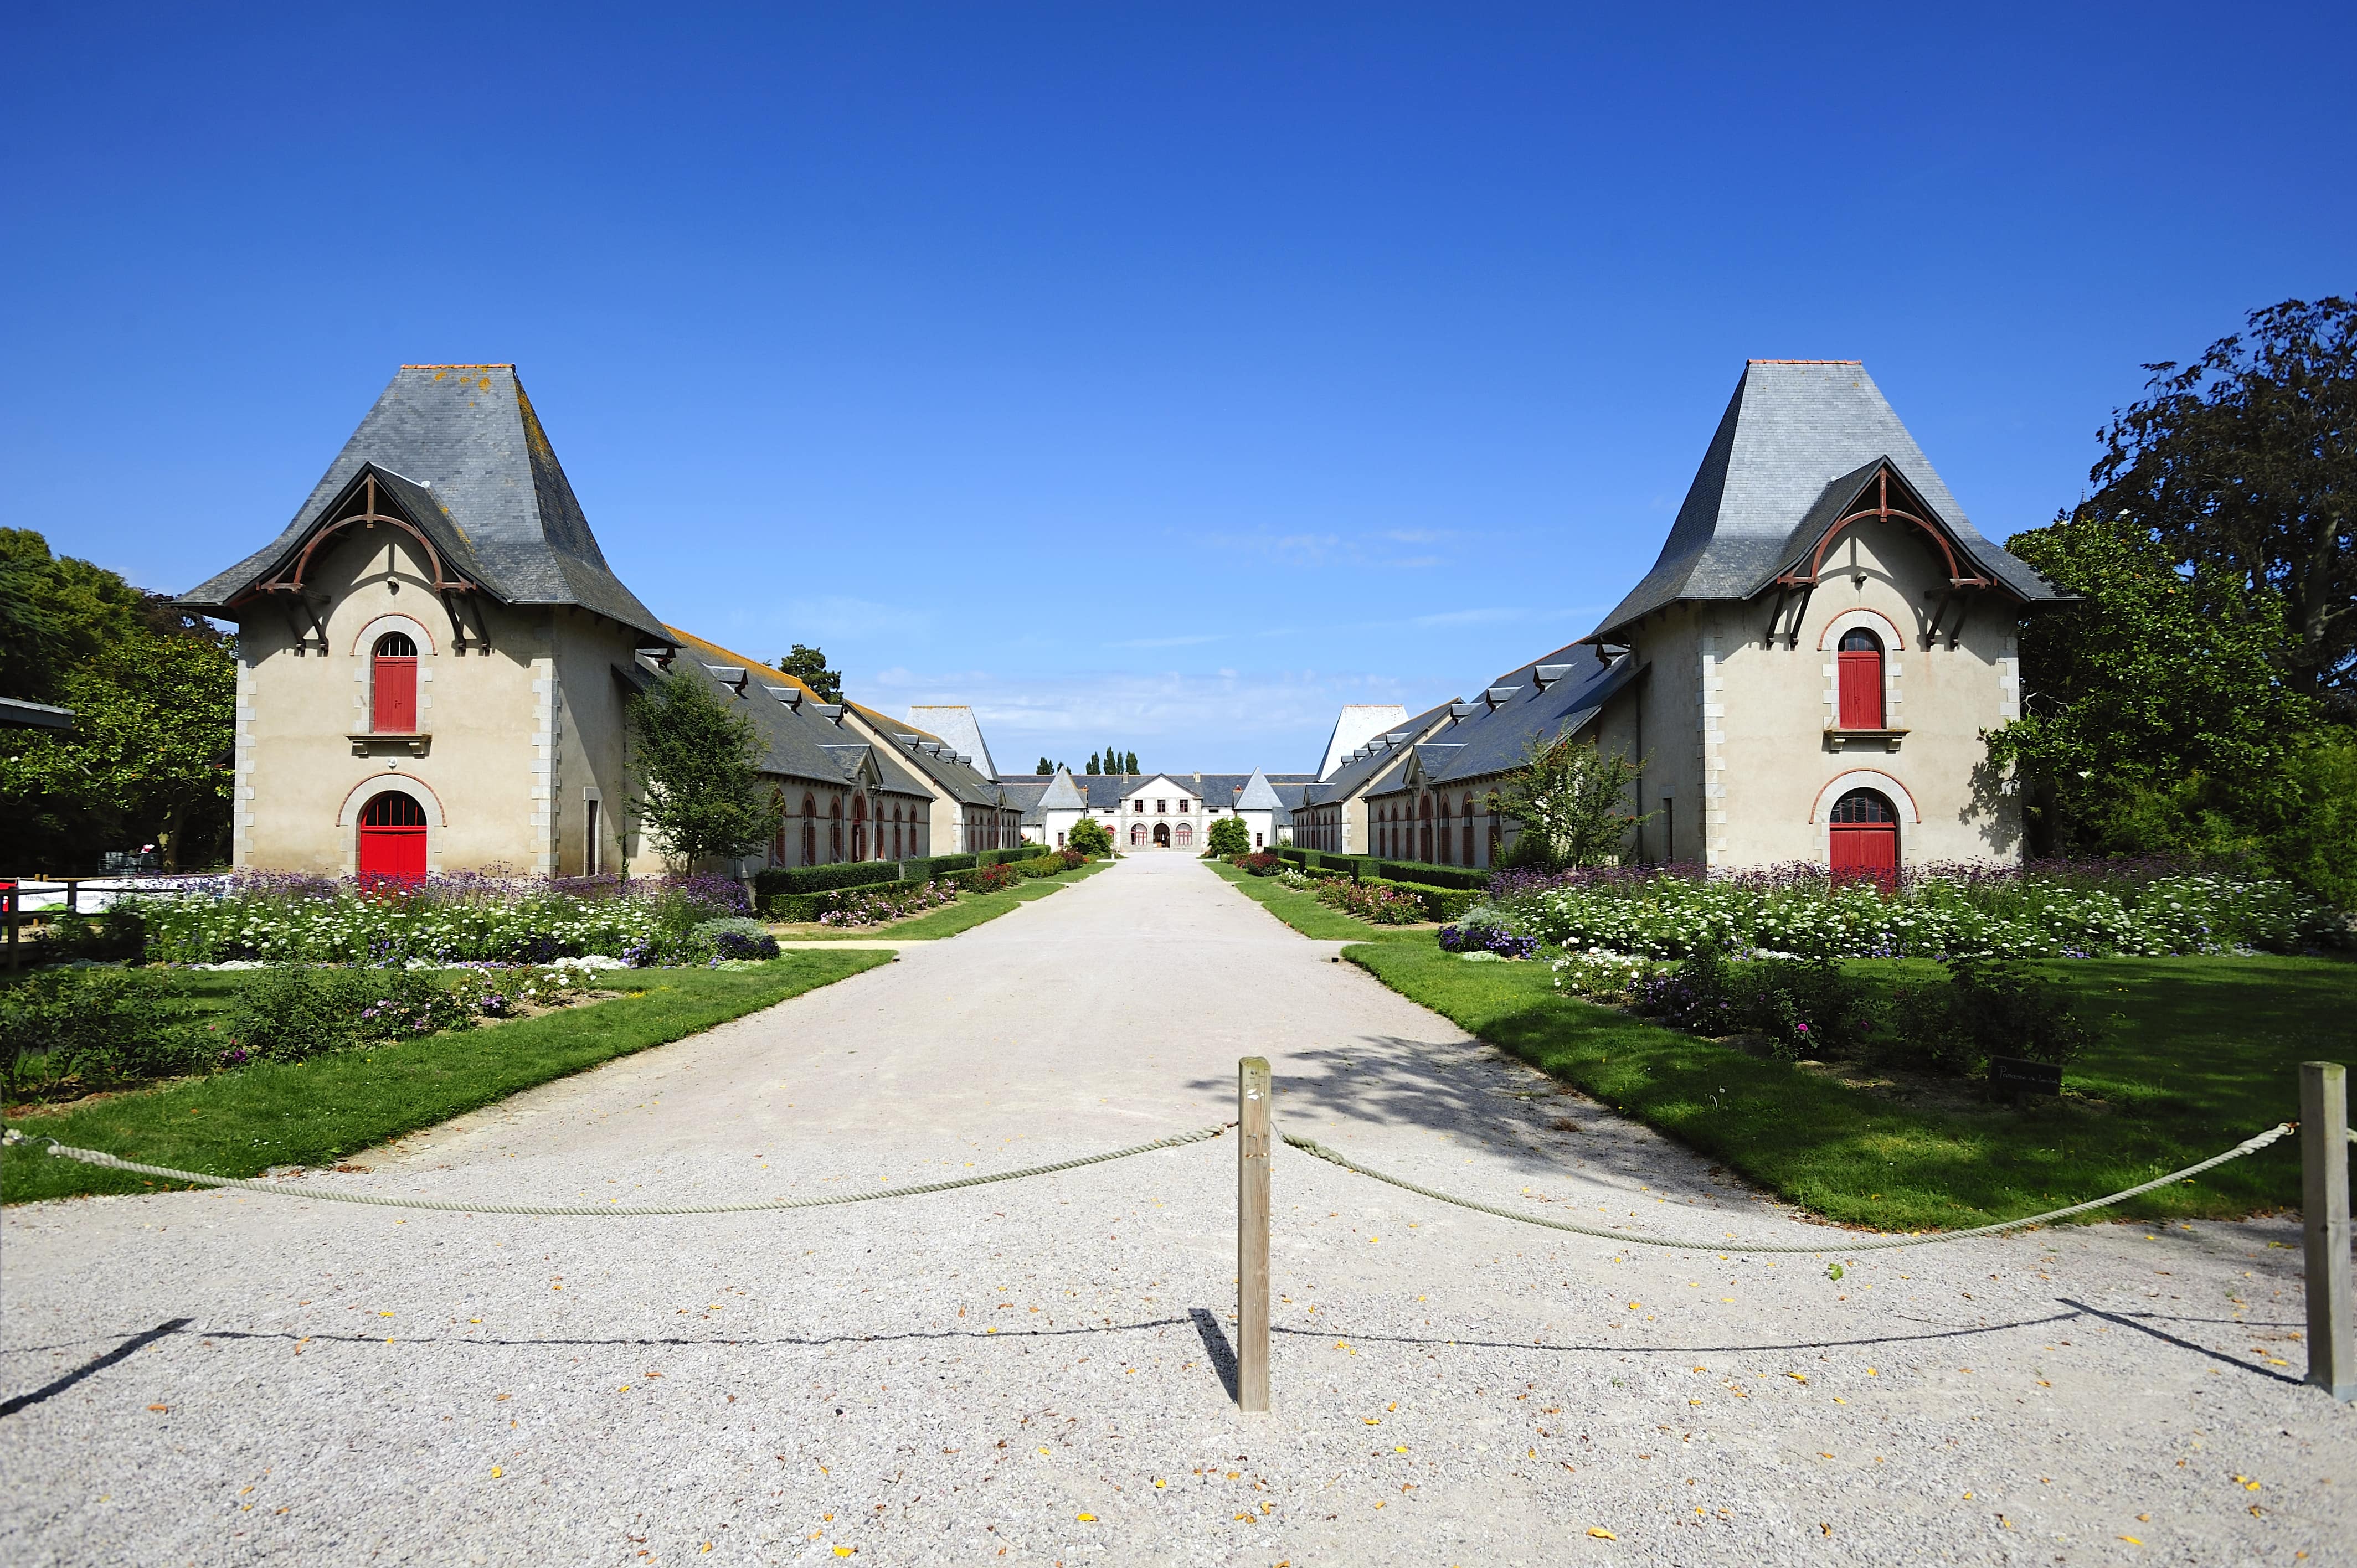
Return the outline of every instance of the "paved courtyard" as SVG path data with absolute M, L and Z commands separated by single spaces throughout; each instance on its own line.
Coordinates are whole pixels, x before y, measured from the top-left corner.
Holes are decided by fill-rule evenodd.
M 115 1351 L 121 1357 L 0 1418 L 0 1559 L 35 1563 L 2349 1563 L 2357 1533 L 2357 1413 L 2304 1388 L 2297 1228 L 2281 1220 L 2160 1230 L 2116 1225 L 1857 1258 L 1836 1283 L 1818 1259 L 1626 1249 L 1445 1208 L 1282 1149 L 1275 1162 L 1275 1413 L 1239 1417 L 1223 1383 L 1233 1300 L 1233 1138 L 1017 1184 L 815 1212 L 630 1220 L 410 1214 L 256 1195 L 204 1192 L 11 1208 L 0 1237 L 0 1398 L 35 1394 Z M 555 1203 L 805 1195 L 1042 1163 L 1232 1118 L 1236 1058 L 1263 1053 L 1276 1065 L 1278 1123 L 1428 1185 L 1643 1230 L 1836 1243 L 1668 1144 L 1492 1053 L 1275 922 L 1189 858 L 1139 856 L 971 932 L 704 1036 L 560 1082 L 289 1187 Z

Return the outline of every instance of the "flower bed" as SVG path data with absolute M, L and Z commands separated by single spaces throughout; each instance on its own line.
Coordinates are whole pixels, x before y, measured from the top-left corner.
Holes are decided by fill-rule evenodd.
M 1526 960 L 1535 956 L 1541 944 L 1536 937 L 1517 935 L 1502 927 L 1483 921 L 1468 920 L 1464 925 L 1444 925 L 1437 935 L 1438 945 L 1446 951 L 1459 953 L 1489 953 L 1503 959 Z
M 2294 951 L 2321 940 L 2335 923 L 2331 912 L 2283 882 L 2147 865 L 2096 864 L 2002 867 L 1954 865 L 1911 869 L 1891 888 L 1868 882 L 1832 883 L 1824 869 L 1803 865 L 1708 875 L 1694 868 L 1614 868 L 1544 876 L 1502 872 L 1489 890 L 1488 901 L 1515 931 L 1568 950 L 1598 949 L 1640 958 L 1680 958 L 1710 947 L 1738 954 L 1760 950 L 1813 956 L 2151 956 L 2255 950 Z
M 1316 879 L 1308 890 L 1319 903 L 1374 925 L 1411 925 L 1426 919 L 1425 901 L 1416 895 L 1395 887 L 1359 883 L 1338 877 Z
M 819 923 L 834 927 L 851 928 L 879 924 L 950 904 L 957 898 L 957 887 L 944 880 L 931 880 L 920 883 L 905 883 L 877 890 L 856 892 L 820 917 Z
M 739 884 L 714 876 L 665 880 L 574 879 L 563 882 L 479 876 L 434 877 L 414 886 L 372 887 L 319 878 L 249 875 L 231 878 L 218 890 L 178 897 L 126 900 L 144 928 L 148 960 L 182 964 L 248 960 L 274 963 L 399 964 L 405 961 L 545 963 L 562 957 L 598 954 L 638 965 L 705 961 L 715 955 L 712 940 L 696 934 L 700 925 L 749 914 L 748 902 Z

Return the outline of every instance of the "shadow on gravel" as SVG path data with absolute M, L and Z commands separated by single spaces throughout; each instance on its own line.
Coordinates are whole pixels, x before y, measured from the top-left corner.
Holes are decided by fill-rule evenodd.
M 872 1334 L 750 1336 L 733 1337 L 515 1337 L 422 1334 L 391 1338 L 361 1334 L 317 1332 L 306 1335 L 290 1330 L 245 1331 L 208 1328 L 203 1335 L 208 1341 L 275 1341 L 293 1344 L 454 1347 L 461 1348 L 646 1347 L 693 1348 L 739 1347 L 823 1347 L 963 1340 L 989 1343 L 1109 1336 L 1191 1325 L 1190 1317 L 1168 1317 L 1124 1323 L 1058 1327 L 912 1330 Z M 150 1332 L 59 1383 L 23 1399 L 22 1403 L 48 1397 L 74 1380 L 111 1364 L 150 1340 L 178 1331 L 192 1320 L 180 1318 Z M 3 1415 L 19 1402 L 0 1407 Z
M 92 1359 L 39 1389 L 0 1402 L 0 1418 L 51 1398 L 94 1374 L 122 1361 L 150 1343 L 178 1332 L 193 1321 L 190 1317 L 174 1318 L 124 1341 L 110 1351 Z
M 1239 1399 L 1238 1368 L 1236 1358 L 1227 1337 L 1212 1313 L 1198 1306 L 1189 1310 L 1189 1315 L 1230 1401 Z
M 2140 1319 L 2151 1316 L 2109 1312 L 2066 1298 L 2060 1298 L 2081 1312 L 2102 1319 L 2110 1324 L 2131 1329 L 2228 1366 L 2293 1386 L 2305 1386 L 2305 1380 L 2279 1370 L 2253 1365 L 2238 1357 L 2206 1347 L 2160 1329 Z M 2245 1327 L 2259 1326 L 2237 1325 Z

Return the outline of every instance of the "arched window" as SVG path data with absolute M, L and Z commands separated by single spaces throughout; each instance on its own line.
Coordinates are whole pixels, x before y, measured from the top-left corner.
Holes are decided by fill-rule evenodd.
M 424 807 L 412 796 L 389 789 L 374 796 L 364 804 L 358 823 L 357 878 L 364 884 L 422 882 L 426 874 L 428 822 Z
M 844 850 L 844 809 L 842 796 L 831 796 L 829 850 L 829 862 L 842 861 Z
M 1191 848 L 1193 838 L 1191 825 L 1187 822 L 1179 822 L 1175 829 L 1174 840 L 1176 847 L 1182 849 Z
M 1433 857 L 1432 829 L 1432 800 L 1429 795 L 1419 796 L 1417 845 L 1416 859 L 1429 865 Z
M 817 813 L 813 797 L 806 792 L 802 804 L 802 863 L 805 865 L 817 865 Z
M 374 646 L 371 661 L 371 730 L 381 734 L 415 734 L 418 727 L 416 644 L 405 633 L 393 632 L 381 636 Z
M 1134 848 L 1144 846 L 1146 841 L 1146 828 L 1143 822 L 1134 822 L 1130 833 L 1130 843 Z
M 781 790 L 773 788 L 771 795 L 772 810 L 777 822 L 770 850 L 770 865 L 781 866 L 787 863 L 788 848 L 786 825 L 786 802 Z
M 1468 791 L 1462 798 L 1462 864 L 1469 867 L 1476 864 L 1475 798 Z
M 1451 802 L 1448 796 L 1442 795 L 1437 799 L 1435 839 L 1437 863 L 1447 865 L 1452 857 Z
M 1835 881 L 1871 878 L 1889 886 L 1895 884 L 1900 865 L 1898 816 L 1889 799 L 1877 790 L 1860 789 L 1848 791 L 1835 804 L 1829 819 L 1828 843 L 1830 868 Z
M 1883 660 L 1883 644 L 1874 632 L 1862 628 L 1846 631 L 1840 639 L 1837 660 L 1839 728 L 1878 730 L 1885 727 Z
M 850 858 L 856 862 L 866 859 L 866 837 L 867 806 L 865 795 L 856 795 L 853 800 L 851 849 Z

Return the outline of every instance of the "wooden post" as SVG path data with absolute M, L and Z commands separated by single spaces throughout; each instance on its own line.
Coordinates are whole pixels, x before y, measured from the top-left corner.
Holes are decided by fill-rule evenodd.
M 1239 1410 L 1247 1412 L 1265 1412 L 1269 1407 L 1269 1240 L 1272 1074 L 1266 1058 L 1253 1057 L 1240 1060 L 1237 1233 L 1238 1300 L 1236 1348 Z
M 2303 1160 L 2303 1204 L 2309 1369 L 2306 1380 L 2343 1402 L 2357 1400 L 2357 1326 L 2352 1326 L 2352 1273 L 2346 1068 L 2339 1063 L 2308 1062 L 2301 1065 L 2299 1131 Z

